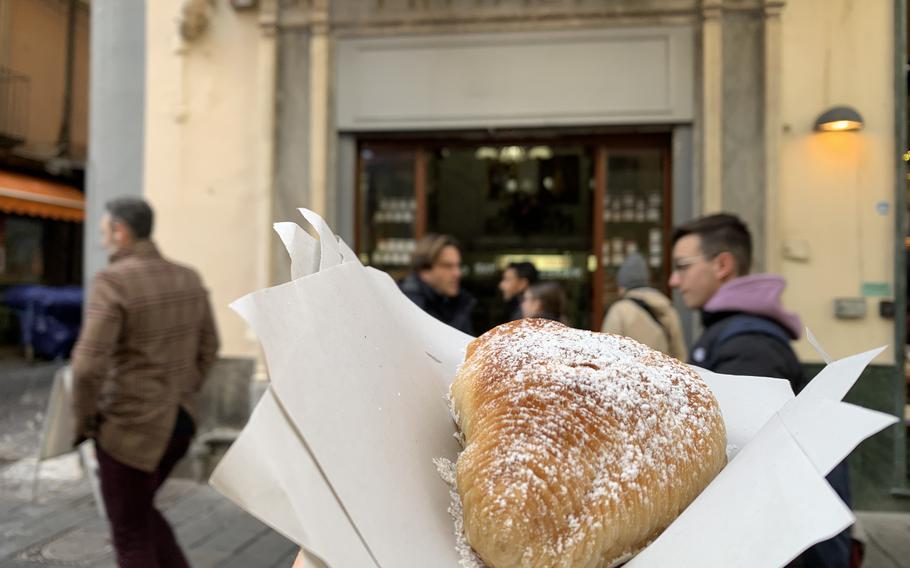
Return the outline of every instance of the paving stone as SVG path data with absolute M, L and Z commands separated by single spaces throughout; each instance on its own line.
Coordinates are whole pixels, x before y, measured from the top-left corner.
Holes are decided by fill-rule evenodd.
M 220 568 L 273 567 L 290 568 L 293 558 L 297 555 L 298 547 L 277 533 L 269 530 L 222 564 Z
M 0 396 L 0 460 L 16 457 L 14 461 L 0 461 L 0 568 L 40 568 L 47 567 L 116 568 L 110 546 L 107 528 L 98 515 L 88 484 L 80 475 L 70 456 L 42 465 L 40 492 L 32 502 L 32 478 L 36 462 L 26 454 L 34 451 L 37 438 L 35 426 L 26 423 L 40 412 L 44 404 L 40 394 L 48 389 L 54 367 L 25 368 L 23 378 L 14 384 L 7 380 L 6 385 L 16 389 L 9 397 L 16 413 L 7 412 Z M 156 503 L 171 523 L 195 568 L 290 568 L 298 547 L 248 515 L 208 486 L 185 480 L 174 479 L 167 482 L 159 493 Z M 866 568 L 910 568 L 910 513 L 857 512 L 868 536 Z M 6 381 L 8 375 L 0 361 L 0 373 Z M 22 424 L 26 426 L 22 432 L 9 430 Z

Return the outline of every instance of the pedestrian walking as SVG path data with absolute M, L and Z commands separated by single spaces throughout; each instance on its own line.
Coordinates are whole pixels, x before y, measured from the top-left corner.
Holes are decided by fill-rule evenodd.
M 93 278 L 83 324 L 73 355 L 75 442 L 94 439 L 99 466 L 101 490 L 112 533 L 118 563 L 121 568 L 189 567 L 167 521 L 154 506 L 154 496 L 179 459 L 186 453 L 195 430 L 192 401 L 216 358 L 218 339 L 206 290 L 195 271 L 164 259 L 151 239 L 154 212 L 144 200 L 123 197 L 108 202 L 100 226 L 103 243 L 110 253 L 110 264 Z

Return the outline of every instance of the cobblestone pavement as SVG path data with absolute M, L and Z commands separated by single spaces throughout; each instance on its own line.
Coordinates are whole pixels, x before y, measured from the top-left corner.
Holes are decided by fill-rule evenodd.
M 30 363 L 0 358 L 0 568 L 23 568 L 75 566 L 98 568 L 115 568 L 106 525 L 98 512 L 88 483 L 84 477 L 76 455 L 72 454 L 44 462 L 40 467 L 37 488 L 34 482 L 37 465 L 35 458 L 45 406 L 53 376 L 60 363 Z M 197 568 L 289 568 L 297 547 L 235 506 L 208 486 L 181 479 L 171 479 L 159 494 L 158 504 L 172 525 L 193 566 Z M 865 568 L 910 568 L 910 513 L 856 512 L 868 540 Z
M 74 566 L 97 568 L 112 568 L 117 566 L 112 554 L 107 526 L 98 511 L 88 482 L 84 476 L 76 454 L 61 456 L 38 465 L 35 458 L 45 408 L 54 374 L 62 363 L 30 363 L 4 357 L 0 362 L 0 568 L 25 568 Z M 197 568 L 217 567 L 221 568 L 290 567 L 297 549 L 292 543 L 238 508 L 208 486 L 187 480 L 171 479 L 158 494 L 158 505 L 172 525 L 193 566 Z

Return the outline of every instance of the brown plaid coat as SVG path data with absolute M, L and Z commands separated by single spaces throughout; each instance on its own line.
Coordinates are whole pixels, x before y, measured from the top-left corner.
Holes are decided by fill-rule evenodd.
M 112 256 L 110 266 L 96 275 L 91 288 L 82 329 L 72 357 L 74 384 L 73 400 L 76 438 L 93 437 L 106 452 L 122 463 L 150 473 L 157 467 L 173 430 L 179 405 L 192 415 L 192 402 L 216 356 L 218 339 L 206 290 L 195 270 L 164 260 L 151 241 L 140 241 Z

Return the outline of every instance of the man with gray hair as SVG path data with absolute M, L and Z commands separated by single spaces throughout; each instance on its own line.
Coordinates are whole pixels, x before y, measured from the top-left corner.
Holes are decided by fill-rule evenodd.
M 110 265 L 95 276 L 90 290 L 82 329 L 73 353 L 75 442 L 94 439 L 100 472 L 101 490 L 110 524 L 119 567 L 124 568 L 171 567 L 180 568 L 189 566 L 166 520 L 154 507 L 154 495 L 179 459 L 186 453 L 195 430 L 192 414 L 192 398 L 200 388 L 217 354 L 218 340 L 206 289 L 195 271 L 162 258 L 151 238 L 154 212 L 142 199 L 120 198 L 108 202 L 100 224 L 101 240 L 110 253 Z

